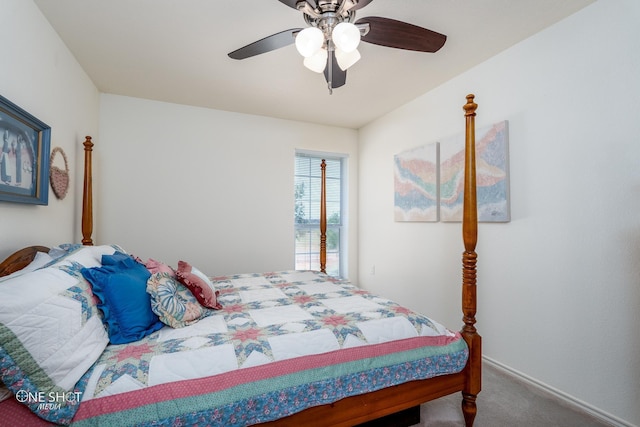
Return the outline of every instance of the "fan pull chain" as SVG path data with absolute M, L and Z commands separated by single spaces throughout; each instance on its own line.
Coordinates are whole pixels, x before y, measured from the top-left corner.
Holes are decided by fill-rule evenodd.
M 333 82 L 333 51 L 331 47 L 331 41 L 328 41 L 328 51 L 327 61 L 328 75 L 327 81 L 329 93 L 331 96 L 333 92 L 332 84 Z

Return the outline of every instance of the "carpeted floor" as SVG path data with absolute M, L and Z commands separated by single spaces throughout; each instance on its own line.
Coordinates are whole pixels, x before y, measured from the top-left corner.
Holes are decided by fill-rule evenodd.
M 521 380 L 485 362 L 483 368 L 483 385 L 482 390 L 477 400 L 478 412 L 473 427 L 611 427 L 609 425 L 591 415 L 571 406 L 548 393 Z M 460 407 L 461 401 L 461 394 L 456 394 L 421 405 L 421 423 L 413 427 L 452 427 L 464 426 L 464 421 Z

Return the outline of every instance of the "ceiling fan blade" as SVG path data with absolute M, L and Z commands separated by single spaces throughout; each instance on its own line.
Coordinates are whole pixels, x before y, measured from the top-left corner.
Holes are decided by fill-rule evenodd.
M 278 0 L 282 3 L 292 8 L 297 9 L 296 4 L 301 1 L 305 1 L 303 0 Z M 315 0 L 306 0 L 306 1 L 311 7 L 315 9 L 317 6 L 317 4 Z
M 363 24 L 368 23 L 370 28 L 369 32 L 362 37 L 362 41 L 378 45 L 401 49 L 425 52 L 436 52 L 445 44 L 447 36 L 415 25 L 404 22 L 382 17 L 365 17 L 357 21 L 356 24 Z
M 301 28 L 296 28 L 283 31 L 264 38 L 234 51 L 228 54 L 230 58 L 239 60 L 244 59 L 281 48 L 289 45 L 295 43 L 295 34 L 301 30 Z
M 327 66 L 324 71 L 324 75 L 326 80 L 329 85 L 330 83 L 330 89 L 337 88 L 345 85 L 346 81 L 346 70 L 342 70 L 339 66 L 336 59 L 335 54 L 333 50 L 327 60 Z
M 357 3 L 351 10 L 357 10 L 362 8 L 366 6 L 374 0 L 359 0 Z

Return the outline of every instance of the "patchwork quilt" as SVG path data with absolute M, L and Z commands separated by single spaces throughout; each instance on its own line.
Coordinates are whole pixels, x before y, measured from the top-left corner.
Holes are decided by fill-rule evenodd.
M 91 369 L 81 379 L 75 389 L 81 393 L 81 402 L 72 422 L 73 426 L 116 425 L 202 425 L 243 426 L 274 420 L 303 410 L 309 407 L 334 402 L 345 397 L 365 393 L 409 381 L 458 372 L 465 366 L 469 352 L 463 339 L 434 321 L 388 300 L 359 289 L 348 282 L 310 271 L 286 271 L 213 278 L 222 308 L 193 324 L 175 329 L 167 326 L 139 341 L 121 345 L 108 345 Z

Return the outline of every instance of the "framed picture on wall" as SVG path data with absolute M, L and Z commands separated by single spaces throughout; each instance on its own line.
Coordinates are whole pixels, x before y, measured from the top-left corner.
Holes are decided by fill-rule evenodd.
M 0 202 L 12 202 L 44 205 L 48 205 L 48 193 L 50 144 L 51 128 L 24 110 L 0 95 Z

